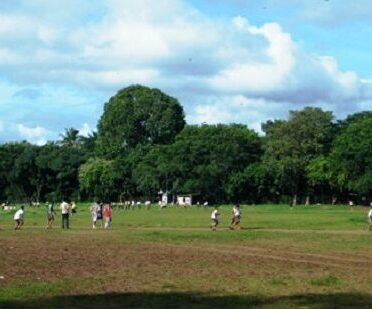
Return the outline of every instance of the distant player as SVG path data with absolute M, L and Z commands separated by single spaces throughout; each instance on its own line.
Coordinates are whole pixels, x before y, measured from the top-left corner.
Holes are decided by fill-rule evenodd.
M 77 206 L 75 202 L 73 202 L 75 201 L 71 202 L 71 214 L 74 213 L 78 212 L 77 211 Z
M 69 229 L 69 219 L 71 212 L 71 208 L 70 204 L 65 201 L 62 201 L 61 205 L 60 203 L 60 207 L 62 218 L 61 225 L 62 229 Z
M 372 231 L 372 201 L 370 204 L 370 209 L 368 213 L 368 219 L 369 227 L 369 231 Z
M 91 205 L 90 210 L 92 218 L 93 225 L 92 226 L 93 229 L 96 229 L 96 224 L 97 220 L 98 212 L 100 208 L 99 204 L 95 202 Z
M 46 205 L 47 215 L 47 225 L 46 227 L 47 229 L 52 228 L 52 225 L 54 221 L 54 215 L 55 213 L 54 208 L 54 204 L 52 203 L 48 203 L 47 201 Z
M 98 204 L 97 213 L 96 221 L 100 221 L 101 222 L 100 226 L 101 224 L 101 228 L 103 228 L 103 204 L 102 202 Z
M 19 210 L 17 210 L 14 216 L 15 224 L 15 230 L 20 230 L 24 222 L 23 218 L 24 214 L 24 206 L 21 206 Z
M 235 204 L 232 209 L 232 221 L 230 227 L 230 229 L 234 230 L 236 229 L 240 229 L 240 221 L 241 217 L 240 208 L 239 204 Z
M 219 214 L 218 210 L 216 206 L 212 212 L 211 217 L 211 229 L 214 231 L 216 231 L 216 229 L 219 223 L 219 218 L 220 212 Z
M 105 221 L 104 226 L 105 229 L 108 229 L 110 225 L 112 218 L 112 211 L 109 204 L 104 204 L 103 215 Z

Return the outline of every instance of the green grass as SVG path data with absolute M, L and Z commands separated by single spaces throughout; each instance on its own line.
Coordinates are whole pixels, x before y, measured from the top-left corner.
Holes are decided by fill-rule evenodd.
M 298 229 L 333 230 L 359 230 L 364 228 L 366 224 L 366 209 L 362 207 L 330 206 L 298 206 L 293 209 L 285 205 L 264 205 L 260 206 L 241 206 L 242 216 L 242 225 L 247 228 Z M 160 210 L 155 205 L 149 210 L 145 209 L 125 210 L 118 210 L 114 212 L 115 227 L 153 227 L 192 228 L 201 228 L 209 225 L 211 208 L 168 208 Z M 90 223 L 89 204 L 79 204 L 77 214 L 72 217 L 72 224 L 76 227 L 89 227 Z M 26 225 L 31 226 L 42 226 L 44 219 L 44 210 L 42 206 L 38 209 L 27 207 L 25 213 Z M 230 206 L 220 206 L 219 208 L 221 215 L 220 222 L 220 226 L 227 226 L 230 221 Z M 0 225 L 7 225 L 12 224 L 12 217 L 15 211 L 1 213 Z
M 229 231 L 231 207 L 227 205 L 219 207 L 221 215 L 220 224 L 216 233 L 209 230 L 211 208 L 168 208 L 160 210 L 155 205 L 150 209 L 114 210 L 112 225 L 109 231 L 92 230 L 88 203 L 81 203 L 70 221 L 71 230 L 67 231 L 60 228 L 60 216 L 58 208 L 54 228 L 49 230 L 44 229 L 46 216 L 44 207 L 25 209 L 25 224 L 21 231 L 13 231 L 13 212 L 0 212 L 0 275 L 7 274 L 5 278 L 0 280 L 0 307 L 9 308 L 28 307 L 57 308 L 74 307 L 89 308 L 94 307 L 103 308 L 111 301 L 111 307 L 163 308 L 167 307 L 192 308 L 224 307 L 297 308 L 302 306 L 308 308 L 349 307 L 369 308 L 372 304 L 372 267 L 370 259 L 372 255 L 372 233 L 367 232 L 366 208 L 339 206 L 297 206 L 292 209 L 285 205 L 242 206 L 241 231 Z M 65 261 L 75 269 L 77 273 L 57 269 Z M 96 260 L 99 267 L 98 271 L 90 271 Z M 102 271 L 107 262 L 115 268 Z M 34 266 L 29 268 L 25 263 L 30 263 Z

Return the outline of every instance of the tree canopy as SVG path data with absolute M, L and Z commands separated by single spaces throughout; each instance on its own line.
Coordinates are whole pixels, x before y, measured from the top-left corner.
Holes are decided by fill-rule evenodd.
M 312 107 L 290 112 L 288 119 L 270 120 L 262 124 L 262 136 L 242 124 L 185 125 L 183 108 L 176 99 L 156 89 L 135 85 L 121 90 L 105 104 L 104 112 L 98 123 L 98 131 L 84 138 L 76 128 L 68 128 L 61 135 L 61 140 L 38 146 L 25 142 L 0 144 L 0 200 L 21 201 L 42 200 L 57 201 L 63 198 L 90 200 L 156 199 L 159 189 L 174 194 L 194 194 L 194 201 L 217 203 L 230 202 L 260 203 L 265 202 L 303 202 L 310 199 L 329 204 L 335 195 L 343 202 L 351 198 L 366 202 L 371 199 L 372 187 L 372 113 L 367 111 L 348 115 L 346 119 L 334 121 L 332 112 Z
M 104 112 L 98 123 L 97 151 L 99 155 L 108 158 L 114 158 L 120 155 L 126 155 L 139 144 L 169 144 L 173 142 L 175 137 L 183 128 L 185 124 L 183 108 L 176 99 L 163 93 L 159 90 L 136 85 L 121 90 L 106 103 L 104 107 Z

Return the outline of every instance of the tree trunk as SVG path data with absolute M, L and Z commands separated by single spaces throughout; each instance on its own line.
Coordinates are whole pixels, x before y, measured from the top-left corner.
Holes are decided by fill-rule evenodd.
M 337 198 L 338 197 L 332 196 L 332 206 L 334 206 L 336 204 Z
M 292 206 L 296 206 L 297 204 L 297 194 L 294 194 L 292 201 Z
M 37 185 L 36 188 L 36 202 L 39 203 L 41 191 L 42 189 L 42 185 Z
M 308 194 L 306 197 L 305 204 L 305 206 L 309 206 L 310 204 L 310 198 Z

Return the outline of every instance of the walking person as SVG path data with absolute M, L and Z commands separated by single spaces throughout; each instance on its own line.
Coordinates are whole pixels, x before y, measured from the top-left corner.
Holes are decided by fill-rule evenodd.
M 233 205 L 231 212 L 231 222 L 229 228 L 232 229 L 233 229 L 234 222 L 235 220 L 234 221 L 235 215 L 235 205 Z
M 24 223 L 23 216 L 24 218 L 24 206 L 21 206 L 19 210 L 17 210 L 14 216 L 15 226 L 14 230 L 20 230 L 22 226 Z
M 235 204 L 232 209 L 232 222 L 230 226 L 230 229 L 234 230 L 236 229 L 240 229 L 240 221 L 241 217 L 240 208 L 239 204 Z
M 97 217 L 99 209 L 99 205 L 96 201 L 95 204 L 94 202 L 90 208 L 90 210 L 92 218 L 93 225 L 92 226 L 93 229 L 97 229 L 96 228 Z
M 47 201 L 46 205 L 47 213 L 47 223 L 46 227 L 47 229 L 52 228 L 52 227 L 54 220 L 54 213 L 55 215 L 54 207 L 54 203 L 48 203 Z
M 101 228 L 103 228 L 103 203 L 97 203 L 97 217 L 96 221 L 100 221 L 101 223 Z
M 211 227 L 212 231 L 216 231 L 216 229 L 219 223 L 219 215 L 220 215 L 217 208 L 216 206 L 212 212 L 211 217 Z
M 60 208 L 62 217 L 62 229 L 69 229 L 69 217 L 71 212 L 71 208 L 70 204 L 65 201 L 64 201 L 60 204 Z
M 104 224 L 104 228 L 107 229 L 109 228 L 112 218 L 112 211 L 109 204 L 105 203 L 107 204 L 104 204 L 103 215 L 105 223 Z
M 368 213 L 368 218 L 369 230 L 371 233 L 372 229 L 372 201 L 370 204 L 370 209 Z

